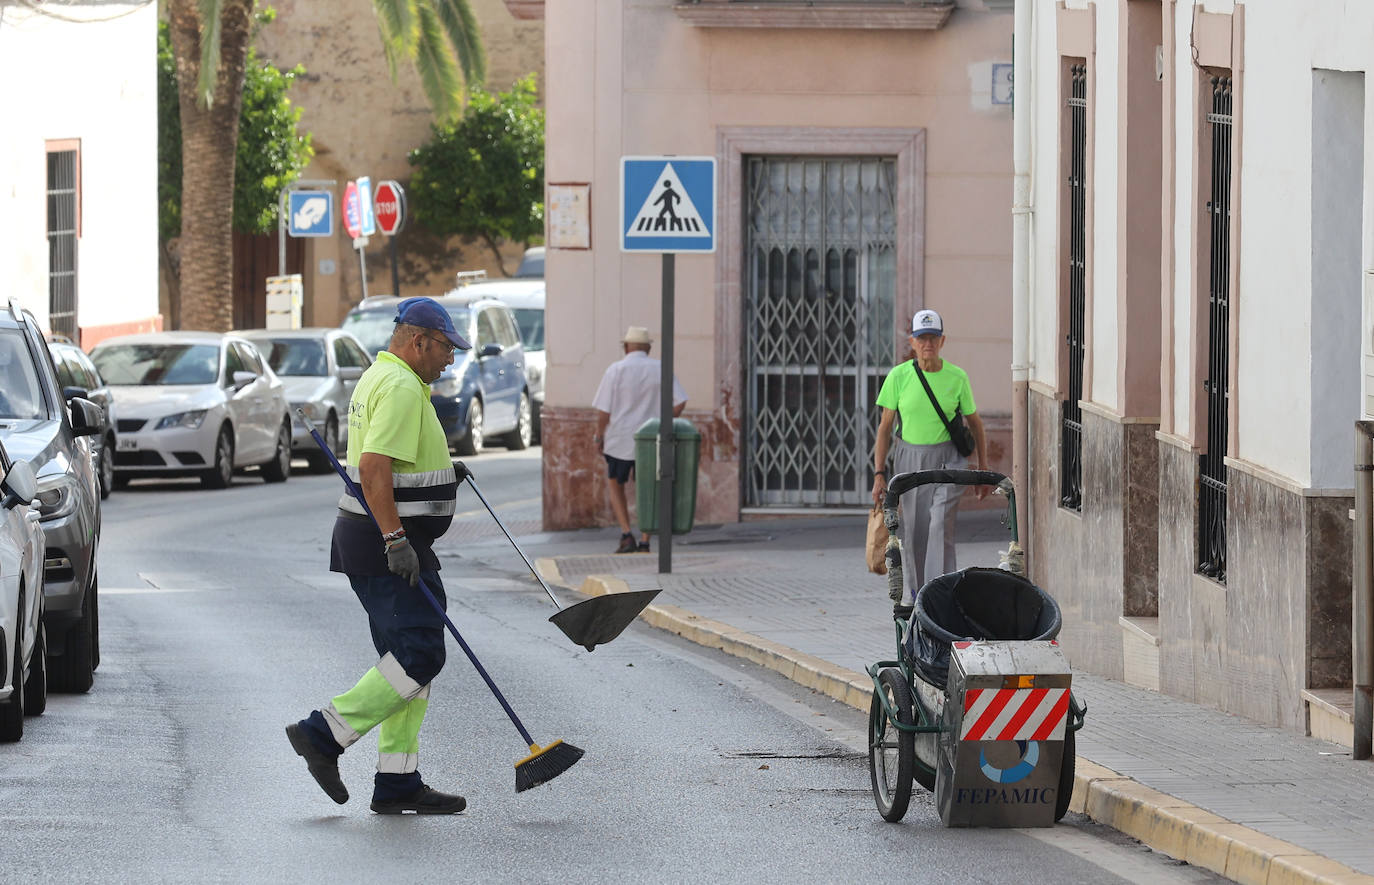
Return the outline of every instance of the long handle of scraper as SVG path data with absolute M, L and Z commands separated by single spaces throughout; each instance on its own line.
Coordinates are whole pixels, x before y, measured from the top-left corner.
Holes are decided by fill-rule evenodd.
M 498 525 L 510 543 L 523 560 L 529 569 L 559 611 L 563 608 L 533 564 L 514 539 L 500 518 L 480 490 L 470 469 L 461 461 L 454 461 L 455 468 L 469 484 Z
M 443 619 L 449 630 L 529 746 L 535 742 L 499 689 L 461 635 L 422 577 L 418 585 L 434 609 Z M 345 484 L 351 496 L 357 499 L 364 510 L 377 526 L 376 520 L 362 492 L 352 480 L 303 410 L 297 408 L 297 413 L 314 440 Z

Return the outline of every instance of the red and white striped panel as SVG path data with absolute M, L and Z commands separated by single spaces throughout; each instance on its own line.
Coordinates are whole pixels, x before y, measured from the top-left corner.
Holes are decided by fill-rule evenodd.
M 985 740 L 1062 740 L 1066 729 L 1069 695 L 1069 688 L 1037 688 L 1033 689 L 970 689 L 966 691 L 960 739 L 972 741 Z

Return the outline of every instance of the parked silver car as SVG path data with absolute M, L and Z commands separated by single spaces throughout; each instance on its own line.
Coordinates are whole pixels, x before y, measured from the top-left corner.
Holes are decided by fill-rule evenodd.
M 243 338 L 215 333 L 178 331 L 116 337 L 100 342 L 90 354 L 119 405 L 116 423 L 115 482 L 118 487 L 139 476 L 199 476 L 204 487 L 218 489 L 230 485 L 234 469 L 257 465 L 265 482 L 284 482 L 290 475 L 291 423 L 284 385 L 261 358 L 254 346 Z
M 45 710 L 47 693 L 46 634 L 42 623 L 43 605 L 43 576 L 46 545 L 37 510 L 29 507 L 37 494 L 37 480 L 32 468 L 27 461 L 11 462 L 4 448 L 0 443 L 0 743 L 22 739 L 25 716 L 39 715 Z
M 105 419 L 100 433 L 92 437 L 93 454 L 102 500 L 108 497 L 113 488 L 114 476 L 113 464 L 115 447 L 113 407 L 113 399 L 106 384 L 88 355 L 72 342 L 50 338 L 49 345 L 64 398 L 82 397 L 98 405 L 104 413 Z
M 38 476 L 35 504 L 45 538 L 43 593 L 48 672 L 53 691 L 85 692 L 90 689 L 100 658 L 97 558 L 102 524 L 98 483 L 89 438 L 99 433 L 104 416 L 98 405 L 78 396 L 64 399 L 50 352 L 33 315 L 12 298 L 6 311 L 0 314 L 0 437 L 13 461 L 29 461 Z
M 477 282 L 468 285 L 457 291 L 466 296 L 495 298 L 509 306 L 517 326 L 524 353 L 526 379 L 532 414 L 532 438 L 537 442 L 541 433 L 541 413 L 545 397 L 545 377 L 546 371 L 544 318 L 545 298 L 545 281 L 541 279 L 517 279 L 501 281 Z M 542 263 L 542 246 L 539 255 Z
M 373 361 L 357 338 L 345 331 L 335 328 L 307 328 L 296 330 L 247 330 L 235 333 L 252 342 L 284 384 L 293 422 L 292 450 L 295 457 L 305 457 L 316 472 L 328 472 L 333 469 L 297 416 L 296 409 L 303 409 L 320 431 L 332 451 L 337 454 L 346 447 L 348 407 L 352 392 L 363 372 Z

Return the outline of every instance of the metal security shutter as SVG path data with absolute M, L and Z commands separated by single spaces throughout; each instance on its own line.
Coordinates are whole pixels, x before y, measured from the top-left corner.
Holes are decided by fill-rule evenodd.
M 870 501 L 874 439 L 879 411 L 874 403 L 883 379 L 894 363 L 894 309 L 896 262 L 896 166 L 893 158 L 748 157 L 746 163 L 745 326 L 745 494 L 747 506 L 867 505 Z
M 47 232 L 49 247 L 49 325 L 51 330 L 77 341 L 77 293 L 76 289 L 77 245 L 77 152 L 73 150 L 56 150 L 47 153 Z

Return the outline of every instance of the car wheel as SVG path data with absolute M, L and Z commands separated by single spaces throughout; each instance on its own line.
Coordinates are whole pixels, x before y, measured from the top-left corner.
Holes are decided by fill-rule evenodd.
M 83 693 L 88 692 L 93 683 L 95 642 L 93 637 L 96 615 L 96 585 L 94 571 L 86 594 L 85 611 L 79 620 L 69 627 L 65 635 L 64 652 L 60 657 L 50 657 L 47 663 L 51 689 L 58 692 Z
M 0 742 L 17 742 L 22 738 L 24 729 L 24 693 L 18 681 L 18 674 L 22 672 L 22 635 L 16 632 L 13 653 L 13 690 L 9 701 L 0 705 Z M 18 611 L 23 612 L 23 595 L 21 591 Z
M 337 455 L 339 451 L 339 434 L 337 418 L 331 413 L 326 420 L 323 437 L 330 452 Z M 311 453 L 308 459 L 312 471 L 319 473 L 329 473 L 333 470 L 332 465 L 327 456 L 321 451 Z
M 91 628 L 91 641 L 92 671 L 98 669 L 100 662 L 100 652 L 98 602 L 99 598 L 98 587 L 98 575 L 93 577 L 89 591 L 89 604 Z
M 262 465 L 261 470 L 263 478 L 267 483 L 277 483 L 286 481 L 290 475 L 291 449 L 291 428 L 289 419 L 282 424 L 279 430 L 275 451 L 272 460 Z
M 474 397 L 469 406 L 468 412 L 467 431 L 456 447 L 459 454 L 470 456 L 480 454 L 484 447 L 484 420 L 481 400 Z
M 226 425 L 221 431 L 216 443 L 214 462 L 214 466 L 201 475 L 202 486 L 211 489 L 220 489 L 228 487 L 232 481 L 234 445 L 230 428 Z
M 14 691 L 11 691 L 9 700 L 0 705 L 0 743 L 13 743 L 23 736 L 23 691 L 19 683 L 19 673 L 23 673 L 22 636 L 15 635 L 14 642 L 14 681 Z M 19 597 L 19 612 L 23 612 L 23 593 Z
M 100 496 L 102 500 L 107 499 L 115 486 L 115 480 L 113 456 L 115 441 L 112 435 L 107 436 L 102 446 L 99 461 L 99 474 Z
M 45 712 L 48 689 L 46 630 L 40 614 L 36 643 L 31 656 L 29 674 L 23 686 L 25 716 L 38 716 Z
M 509 450 L 522 450 L 529 447 L 532 437 L 532 420 L 530 403 L 527 393 L 521 392 L 517 416 L 517 423 L 516 428 L 503 437 L 503 443 Z
M 542 441 L 542 404 L 534 406 L 532 410 L 532 435 L 531 444 L 540 444 Z

